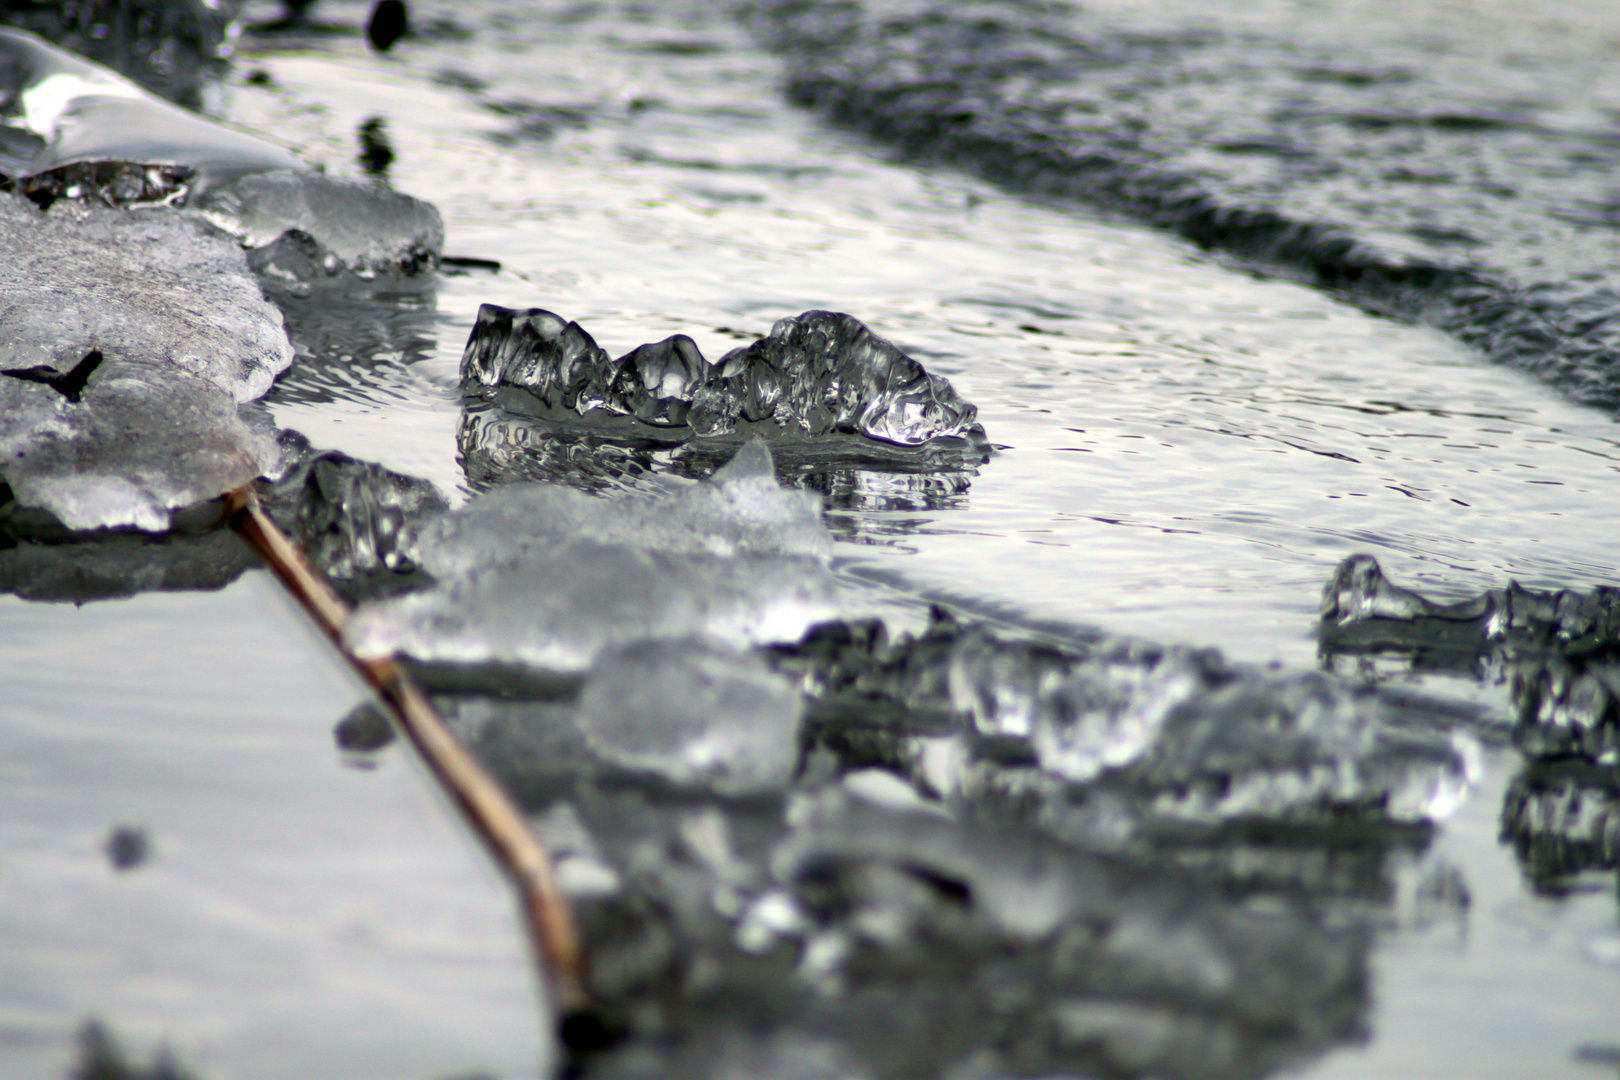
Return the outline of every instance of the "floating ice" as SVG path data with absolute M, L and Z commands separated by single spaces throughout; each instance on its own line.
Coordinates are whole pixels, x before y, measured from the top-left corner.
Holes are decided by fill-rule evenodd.
M 43 197 L 94 198 L 117 205 L 167 204 L 193 198 L 249 173 L 300 167 L 296 158 L 282 147 L 212 122 L 155 97 L 123 77 L 22 31 L 0 28 L 0 174 Z
M 427 527 L 416 547 L 415 560 L 439 582 L 429 591 L 365 605 L 351 621 L 347 638 L 363 656 L 399 651 L 419 659 L 470 664 L 506 664 L 557 672 L 578 672 L 588 668 L 603 649 L 645 638 L 709 637 L 735 645 L 794 639 L 812 622 L 831 613 L 836 591 L 824 563 L 830 546 L 813 497 L 777 487 L 768 449 L 754 443 L 710 480 L 662 496 L 598 499 L 552 485 L 513 485 L 488 493 Z
M 983 440 L 974 406 L 963 401 L 950 386 L 849 315 L 816 310 L 778 321 L 768 336 L 708 364 L 689 337 L 678 335 L 612 360 L 579 325 L 540 308 L 521 312 L 484 304 L 461 361 L 464 386 L 491 395 L 509 411 L 618 431 L 627 436 L 666 442 L 756 434 L 786 441 L 858 435 L 882 445 L 911 448 L 947 439 Z
M 131 527 L 155 532 L 168 528 L 170 512 L 231 490 L 273 468 L 278 458 L 273 436 L 244 422 L 236 406 L 262 394 L 293 358 L 280 313 L 264 299 L 238 248 L 199 223 L 156 211 L 123 212 L 65 205 L 45 214 L 20 196 L 0 194 L 0 371 L 0 445 L 0 474 L 21 506 L 47 510 L 71 529 Z M 74 394 L 52 385 L 51 373 L 71 374 L 95 352 L 102 357 Z
M 637 641 L 601 654 L 586 679 L 577 716 L 587 743 L 601 758 L 629 769 L 652 773 L 678 785 L 705 787 L 729 795 L 783 787 L 791 776 L 797 760 L 801 697 L 795 688 L 756 657 L 700 640 Z
M 449 509 L 446 500 L 431 482 L 402 475 L 337 452 L 315 453 L 301 434 L 284 431 L 280 438 L 283 472 L 265 496 L 270 513 L 303 547 L 314 563 L 333 583 L 350 596 L 395 592 L 423 583 L 412 553 L 419 531 Z
M 931 789 L 952 796 L 1046 790 L 1061 803 L 1068 785 L 1094 783 L 1125 792 L 1132 821 L 1159 819 L 1204 826 L 1242 819 L 1332 824 L 1352 814 L 1405 822 L 1436 820 L 1453 810 L 1473 785 L 1475 766 L 1468 739 L 1443 726 L 1418 722 L 1399 706 L 1321 674 L 1277 675 L 1229 665 L 1214 652 L 1170 649 L 1126 641 L 1063 643 L 1004 635 L 941 615 L 925 634 L 890 642 L 878 626 L 837 623 L 819 626 L 797 645 L 774 647 L 774 663 L 797 678 L 815 701 L 809 730 L 824 746 L 858 749 L 856 764 L 880 762 L 911 771 Z M 1018 778 L 1032 766 L 1063 782 L 1050 789 Z
M 432 265 L 442 251 L 444 232 L 441 216 L 433 205 L 395 191 L 382 184 L 334 177 L 307 170 L 285 169 L 248 175 L 210 194 L 199 209 L 203 217 L 254 250 L 249 260 L 271 283 L 303 292 L 296 286 L 349 271 L 364 276 L 393 271 L 410 273 Z
M 1620 759 L 1620 589 L 1536 591 L 1514 583 L 1455 604 L 1439 604 L 1388 583 L 1372 556 L 1358 555 L 1345 559 L 1324 592 L 1321 631 L 1323 653 L 1331 659 L 1356 658 L 1376 653 L 1403 656 L 1416 668 L 1458 669 L 1481 675 L 1487 667 L 1507 670 L 1517 714 L 1515 741 L 1530 754 L 1579 754 L 1600 762 Z

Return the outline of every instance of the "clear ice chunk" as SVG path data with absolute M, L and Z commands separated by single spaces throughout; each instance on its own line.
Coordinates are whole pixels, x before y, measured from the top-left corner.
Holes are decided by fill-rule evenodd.
M 413 554 L 419 532 L 449 509 L 446 499 L 430 481 L 403 475 L 335 451 L 316 453 L 301 434 L 289 431 L 281 433 L 282 471 L 264 497 L 269 512 L 302 546 L 313 562 L 341 591 L 352 597 L 398 592 L 424 583 Z
M 173 201 L 199 197 L 214 188 L 251 173 L 301 167 L 295 156 L 280 146 L 215 123 L 155 97 L 124 77 L 18 29 L 0 29 L 0 174 L 46 195 L 94 196 L 123 205 Z M 101 176 L 76 167 L 102 164 L 120 166 Z M 85 189 L 81 194 L 67 190 L 77 185 Z
M 577 720 L 591 749 L 605 760 L 630 770 L 652 773 L 676 785 L 709 789 L 724 794 L 737 795 L 783 788 L 797 763 L 801 698 L 796 688 L 755 656 L 699 639 L 644 640 L 603 652 L 592 667 L 581 695 Z
M 158 211 L 115 211 L 64 204 L 45 214 L 19 195 L 0 194 L 0 372 L 0 455 L 0 475 L 20 506 L 46 510 L 71 529 L 133 528 L 158 532 L 168 527 L 172 511 L 212 498 L 273 469 L 278 458 L 274 435 L 243 420 L 237 405 L 261 395 L 293 359 L 280 312 L 265 300 L 239 249 L 198 222 Z M 82 385 L 64 386 L 63 377 L 88 371 Z
M 309 282 L 348 271 L 363 276 L 392 272 L 411 273 L 434 264 L 443 249 L 444 231 L 441 215 L 432 205 L 378 183 L 335 177 L 301 168 L 256 172 L 210 193 L 200 206 L 201 216 L 254 250 L 250 260 L 269 279 L 286 283 Z
M 585 671 L 605 648 L 647 638 L 707 637 L 737 646 L 793 639 L 835 609 L 836 589 L 825 563 L 831 546 L 814 496 L 782 490 L 775 482 L 769 450 L 756 442 L 710 480 L 657 496 L 596 498 L 553 485 L 511 485 L 486 494 L 424 528 L 413 557 L 438 583 L 427 591 L 364 605 L 350 622 L 346 640 L 364 656 L 398 651 L 427 662 L 507 665 L 564 673 Z
M 768 336 L 709 363 L 683 334 L 638 348 L 614 361 L 579 325 L 539 308 L 522 312 L 484 304 L 462 359 L 462 381 L 469 390 L 490 395 L 509 411 L 604 427 L 619 423 L 624 434 L 670 442 L 751 434 L 792 441 L 856 435 L 885 446 L 913 448 L 948 439 L 983 440 L 974 405 L 963 401 L 947 381 L 928 373 L 915 361 L 850 315 L 816 310 L 776 322 Z

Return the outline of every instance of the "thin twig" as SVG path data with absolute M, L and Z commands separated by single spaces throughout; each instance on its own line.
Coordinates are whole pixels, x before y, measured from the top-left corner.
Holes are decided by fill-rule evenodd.
M 248 542 L 387 705 L 419 754 L 463 811 L 520 893 L 526 926 L 552 983 L 564 1023 L 588 1010 L 590 1003 L 584 977 L 583 955 L 569 902 L 557 883 L 553 862 L 509 797 L 453 735 L 426 696 L 393 657 L 369 660 L 358 657 L 344 647 L 341 633 L 350 609 L 292 541 L 264 511 L 252 484 L 229 492 L 224 500 L 230 525 Z

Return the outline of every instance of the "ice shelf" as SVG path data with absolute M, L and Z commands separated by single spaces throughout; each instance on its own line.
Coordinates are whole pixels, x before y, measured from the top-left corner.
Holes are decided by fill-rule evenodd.
M 262 394 L 293 358 L 279 311 L 265 300 L 238 247 L 201 223 L 160 211 L 115 211 L 64 203 L 45 213 L 17 194 L 0 194 L 0 371 L 0 474 L 19 506 L 47 511 L 70 529 L 131 528 L 161 532 L 173 511 L 214 497 L 272 469 L 278 459 L 273 434 L 242 419 L 237 406 Z

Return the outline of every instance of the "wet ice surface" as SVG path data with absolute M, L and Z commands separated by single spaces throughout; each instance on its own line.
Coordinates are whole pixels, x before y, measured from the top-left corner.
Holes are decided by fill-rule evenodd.
M 259 1078 L 538 1077 L 549 1054 L 526 943 L 514 920 L 507 888 L 454 813 L 400 749 L 386 749 L 357 770 L 344 762 L 332 729 L 364 692 L 324 651 L 266 573 L 251 573 L 223 592 L 148 596 L 80 608 L 0 599 L 0 650 L 8 662 L 0 735 L 0 1074 L 21 1080 L 68 1076 L 78 1054 L 75 1037 L 88 1019 L 105 1022 L 130 1061 L 144 1064 L 166 1043 L 187 1076 Z
M 765 444 L 754 441 L 710 480 L 659 496 L 597 499 L 557 485 L 512 485 L 488 493 L 425 528 L 415 546 L 414 558 L 435 581 L 431 589 L 369 604 L 356 612 L 345 632 L 345 641 L 364 657 L 400 653 L 425 662 L 523 667 L 554 675 L 572 675 L 589 666 L 603 649 L 647 638 L 709 637 L 739 645 L 795 639 L 811 623 L 836 612 L 837 588 L 825 565 L 832 541 L 819 524 L 814 497 L 778 488 Z
M 171 512 L 205 501 L 277 467 L 274 439 L 238 410 L 239 404 L 260 396 L 293 358 L 280 313 L 265 300 L 239 249 L 207 227 L 164 212 L 103 210 L 64 203 L 45 214 L 19 195 L 0 194 L 0 332 L 0 473 L 20 509 L 44 511 L 72 529 L 132 527 L 155 532 L 168 528 Z M 65 388 L 22 375 L 37 368 L 72 373 L 93 352 L 100 356 L 80 385 Z
M 762 336 L 784 311 L 845 310 L 955 386 L 1001 449 L 993 458 L 912 470 L 777 459 L 781 481 L 822 495 L 832 544 L 754 556 L 815 581 L 883 580 L 901 597 L 882 642 L 853 614 L 802 642 L 797 624 L 757 659 L 806 689 L 792 770 L 784 774 L 779 685 L 716 646 L 594 645 L 591 634 L 645 636 L 645 621 L 590 608 L 574 655 L 507 655 L 503 663 L 566 667 L 569 679 L 536 682 L 430 670 L 450 719 L 533 814 L 582 907 L 596 985 L 633 1037 L 587 1065 L 594 1076 L 1443 1075 L 1583 1075 L 1618 1042 L 1611 766 L 1510 750 L 1514 697 L 1489 666 L 1414 670 L 1403 656 L 1333 661 L 1353 682 L 1317 674 L 1317 596 L 1344 555 L 1373 551 L 1391 579 L 1444 606 L 1507 586 L 1586 589 L 1614 581 L 1614 425 L 1428 331 L 1369 319 L 1301 288 L 1234 275 L 1170 239 L 1005 195 L 948 173 L 901 170 L 778 103 L 779 66 L 715 11 L 491 7 L 442 11 L 469 32 L 430 34 L 376 62 L 353 40 L 250 55 L 230 115 L 296 141 L 337 175 L 359 175 L 357 130 L 386 119 L 394 183 L 444 210 L 449 249 L 504 265 L 288 305 L 300 362 L 269 396 L 277 423 L 341 451 L 305 520 L 336 556 L 428 590 L 374 607 L 449 616 L 410 627 L 422 643 L 473 642 L 464 660 L 490 660 L 492 642 L 524 639 L 559 601 L 627 584 L 601 553 L 513 590 L 488 560 L 543 561 L 546 514 L 631 566 L 650 519 L 726 459 L 589 439 L 461 397 L 458 361 L 480 303 L 566 312 L 600 340 L 630 345 L 685 334 L 709 357 Z M 733 739 L 673 705 L 650 731 L 621 723 L 640 686 L 688 686 L 686 701 L 755 699 L 774 725 Z M 674 524 L 672 543 L 696 596 L 715 587 L 714 545 L 754 541 Z M 439 485 L 463 512 L 394 514 L 379 466 Z M 432 598 L 480 585 L 496 627 Z M 918 597 L 955 599 L 955 617 L 924 624 Z M 318 509 L 371 506 L 348 533 Z M 740 759 L 758 781 L 716 796 Z M 563 482 L 610 498 L 520 485 L 524 478 Z M 724 590 L 782 585 L 729 574 Z M 638 616 L 654 592 L 628 590 Z
M 435 260 L 442 249 L 443 224 L 435 207 L 383 186 L 301 170 L 279 170 L 252 174 L 212 193 L 201 205 L 201 216 L 255 250 L 281 243 L 291 250 L 256 253 L 255 269 L 272 279 L 272 285 L 307 295 L 308 282 L 347 271 L 370 278 L 380 271 L 414 270 Z
M 0 175 L 11 181 L 33 180 L 41 190 L 54 194 L 92 178 L 101 181 L 103 197 L 119 204 L 183 200 L 186 193 L 197 195 L 250 172 L 298 167 L 298 160 L 280 145 L 219 125 L 164 101 L 109 70 L 25 33 L 0 29 L 0 101 Z M 82 166 L 125 163 L 138 167 L 96 177 L 83 171 Z
M 669 442 L 750 434 L 831 444 L 837 435 L 854 435 L 883 444 L 914 448 L 947 440 L 984 442 L 974 407 L 960 398 L 945 380 L 929 375 L 920 365 L 848 314 L 814 311 L 778 320 L 766 337 L 709 362 L 684 334 L 638 347 L 613 361 L 580 326 L 539 308 L 520 313 L 488 305 L 482 307 L 462 361 L 462 380 L 470 391 L 482 390 L 511 411 L 564 420 L 596 421 L 610 433 L 618 426 L 628 438 Z

